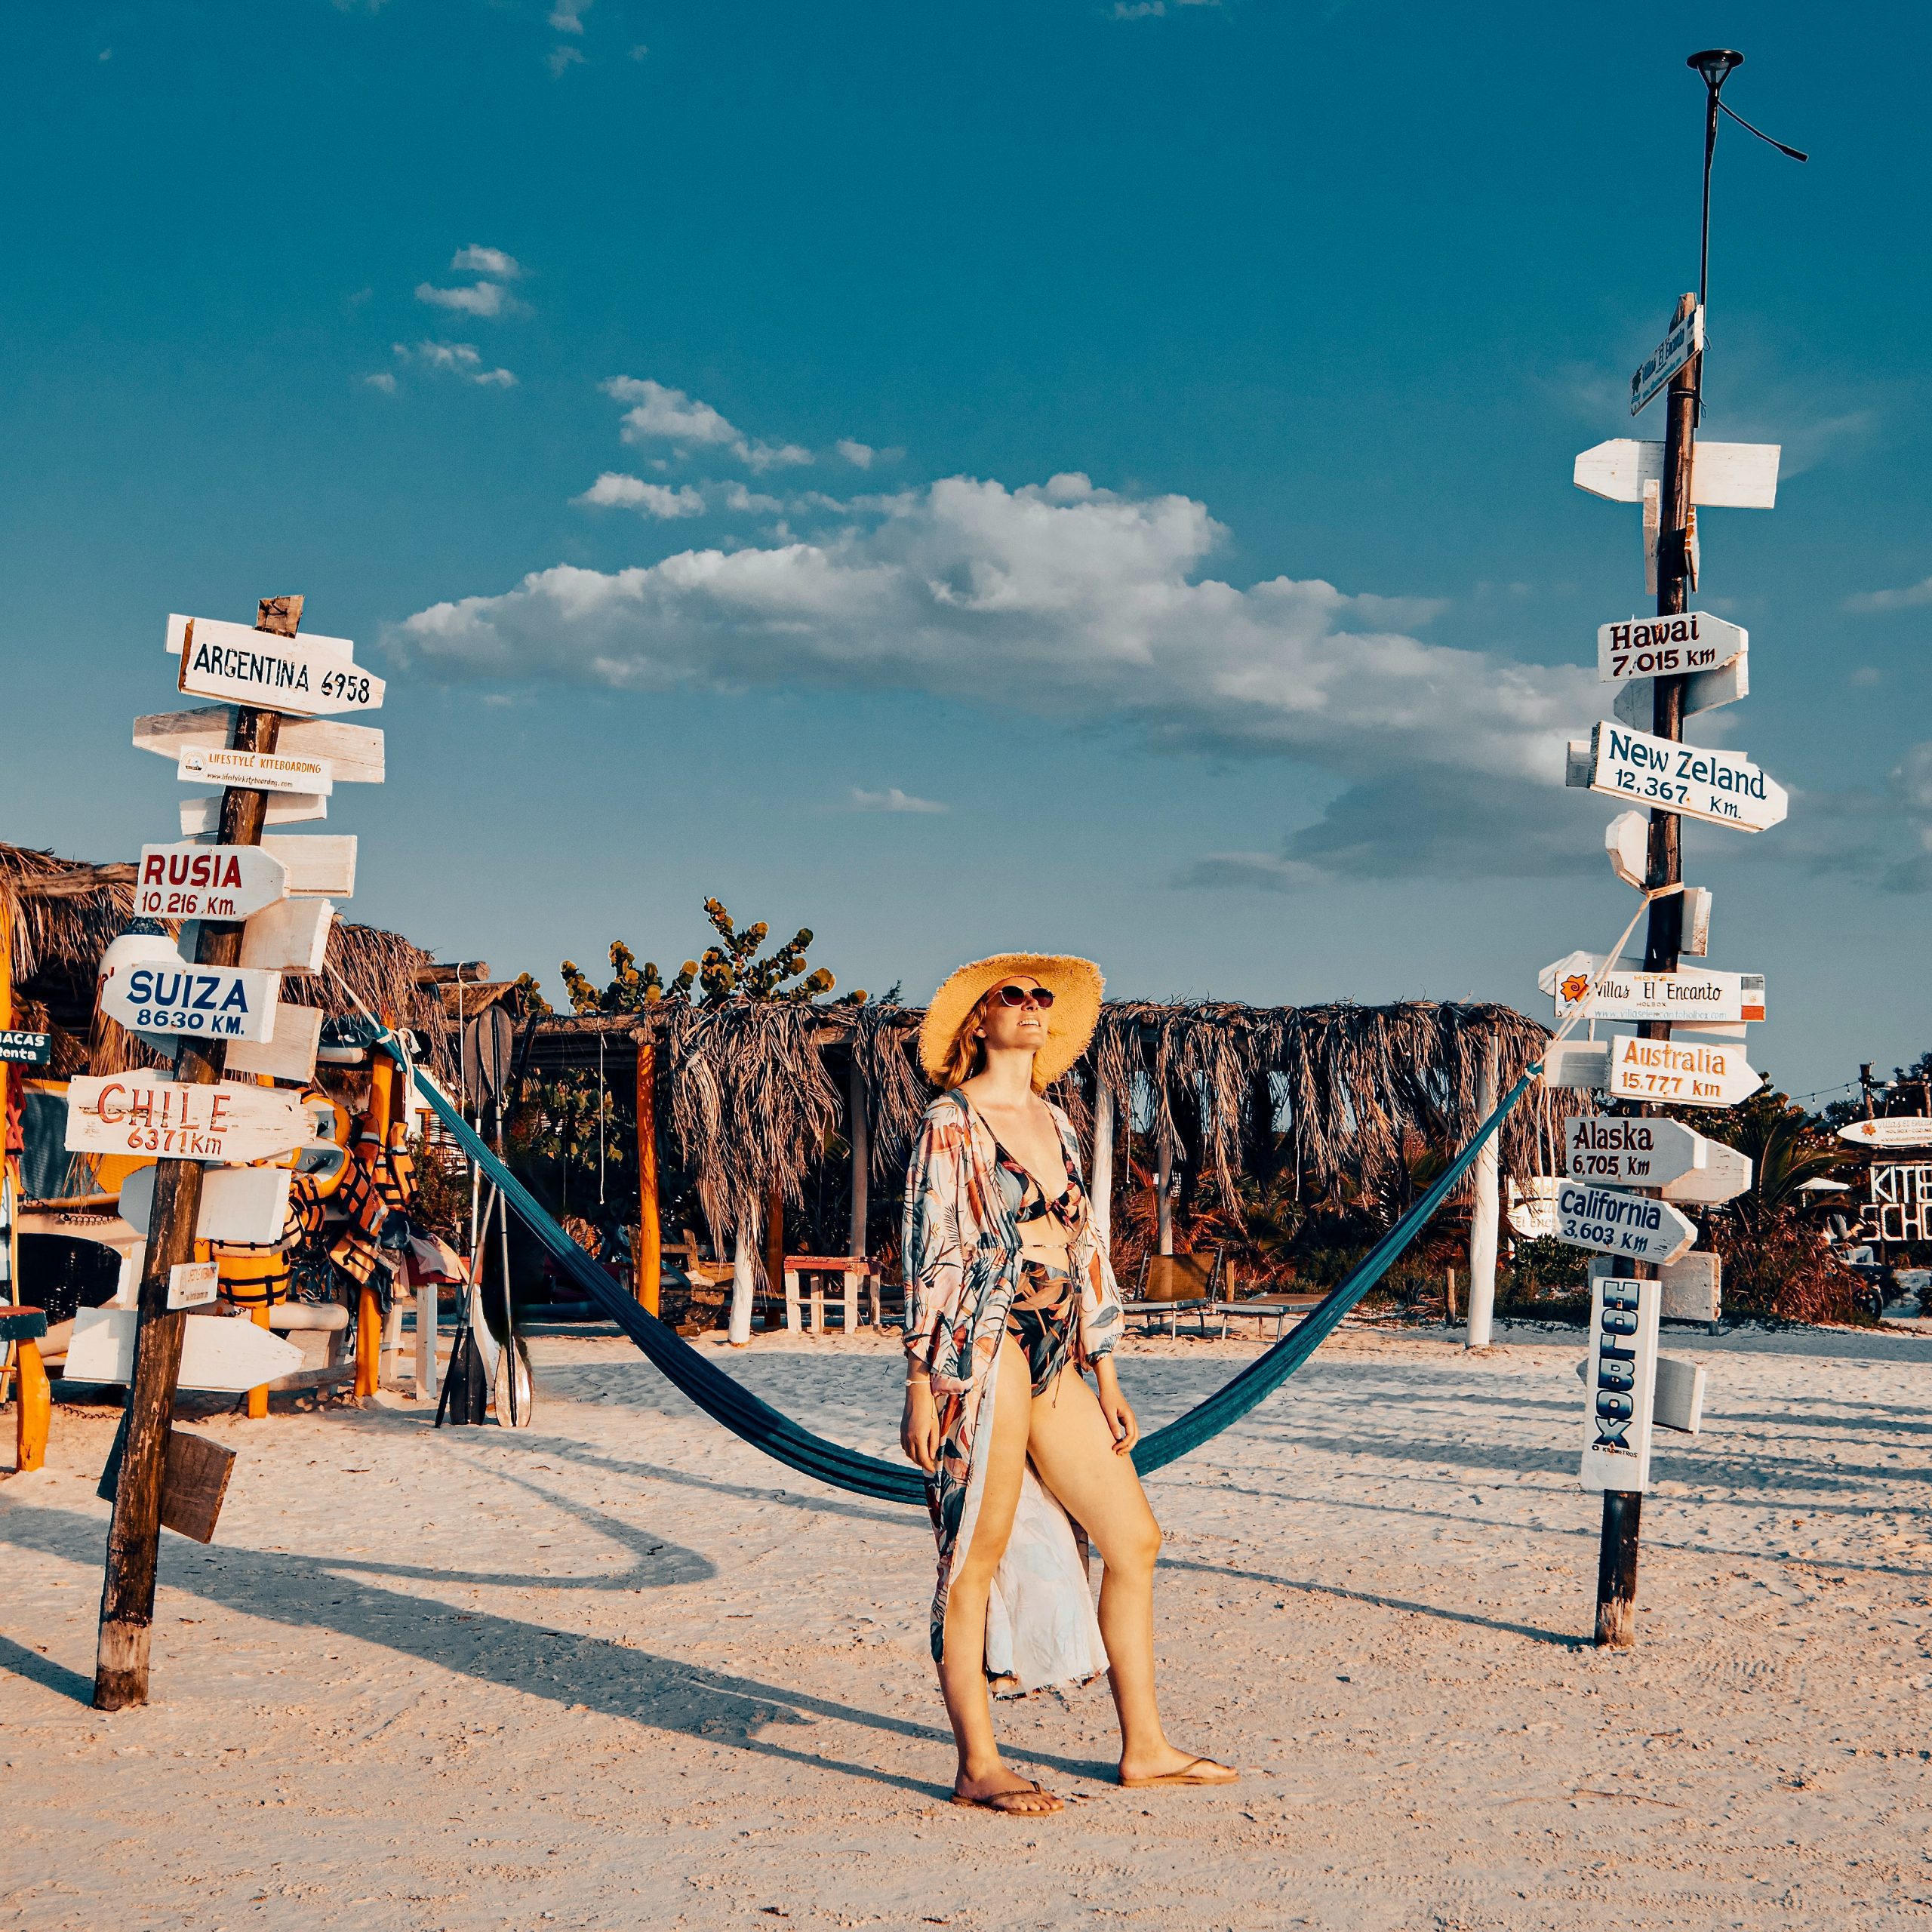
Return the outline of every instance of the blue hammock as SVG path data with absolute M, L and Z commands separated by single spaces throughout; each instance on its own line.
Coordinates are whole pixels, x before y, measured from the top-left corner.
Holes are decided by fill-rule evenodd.
M 565 1273 L 672 1383 L 702 1410 L 754 1447 L 803 1474 L 860 1495 L 919 1506 L 926 1502 L 924 1478 L 915 1469 L 870 1457 L 812 1434 L 743 1388 L 621 1289 L 604 1268 L 567 1235 L 437 1089 L 417 1072 L 417 1089 L 481 1171 L 492 1181 Z M 1139 1442 L 1133 1459 L 1143 1475 L 1167 1466 L 1244 1417 L 1301 1366 L 1423 1230 L 1542 1069 L 1531 1066 L 1442 1174 L 1352 1272 L 1282 1339 L 1210 1397 Z M 412 1073 L 408 1059 L 386 1038 L 380 1042 Z

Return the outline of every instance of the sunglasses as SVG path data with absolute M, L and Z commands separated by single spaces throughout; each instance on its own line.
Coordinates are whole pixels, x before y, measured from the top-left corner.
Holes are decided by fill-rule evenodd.
M 998 996 L 1001 1003 L 1010 1008 L 1020 1008 L 1032 1004 L 1043 1011 L 1051 1009 L 1054 1002 L 1054 995 L 1051 989 L 1042 987 L 1023 987 L 1009 983 L 997 989 Z

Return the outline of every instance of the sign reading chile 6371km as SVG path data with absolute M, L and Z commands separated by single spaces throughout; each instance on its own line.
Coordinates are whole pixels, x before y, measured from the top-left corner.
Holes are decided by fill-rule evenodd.
M 1732 752 L 1682 744 L 1607 720 L 1592 728 L 1589 788 L 1662 810 L 1755 832 L 1777 823 L 1786 817 L 1789 798 L 1785 789 L 1746 758 Z
M 272 710 L 311 715 L 374 710 L 382 706 L 385 681 L 358 668 L 340 654 L 340 645 L 318 648 L 299 637 L 286 637 L 220 620 L 188 619 L 183 638 L 178 688 L 183 692 Z

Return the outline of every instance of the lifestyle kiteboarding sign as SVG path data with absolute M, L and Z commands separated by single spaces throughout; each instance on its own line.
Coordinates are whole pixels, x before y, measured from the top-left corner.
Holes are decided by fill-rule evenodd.
M 235 921 L 282 901 L 288 894 L 288 869 L 282 861 L 259 846 L 210 846 L 186 841 L 142 846 L 134 912 L 146 918 Z
M 184 693 L 228 700 L 244 705 L 312 715 L 377 709 L 383 703 L 385 681 L 344 660 L 339 644 L 332 640 L 324 648 L 299 637 L 283 636 L 220 620 L 189 619 L 183 641 L 177 688 Z

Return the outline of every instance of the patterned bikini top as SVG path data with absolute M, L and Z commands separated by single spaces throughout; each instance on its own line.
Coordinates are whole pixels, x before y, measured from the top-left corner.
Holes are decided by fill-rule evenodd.
M 1044 1220 L 1070 1239 L 1076 1238 L 1086 1229 L 1088 1200 L 1078 1180 L 1069 1174 L 1065 1191 L 1056 1198 L 1048 1201 L 1038 1179 L 995 1140 L 995 1171 L 1008 1204 L 1019 1224 Z

